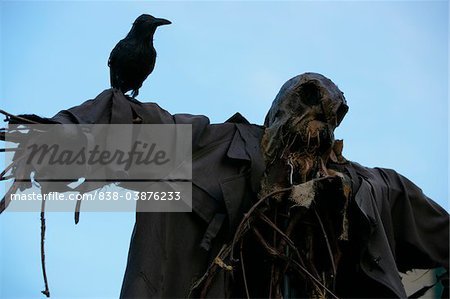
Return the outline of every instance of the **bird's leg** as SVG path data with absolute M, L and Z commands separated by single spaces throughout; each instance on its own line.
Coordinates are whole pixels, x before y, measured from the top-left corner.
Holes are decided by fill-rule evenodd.
M 134 89 L 131 94 L 131 97 L 135 99 L 138 94 L 139 94 L 139 90 L 138 89 Z

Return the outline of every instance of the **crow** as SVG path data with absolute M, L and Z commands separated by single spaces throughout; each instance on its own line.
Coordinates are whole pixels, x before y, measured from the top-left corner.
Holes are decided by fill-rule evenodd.
M 153 36 L 157 27 L 162 25 L 171 24 L 167 19 L 157 18 L 147 14 L 141 14 L 134 22 L 130 31 L 124 39 L 120 40 L 111 52 L 108 62 L 110 69 L 110 78 L 111 86 L 125 93 L 132 90 L 131 96 L 134 98 L 138 95 L 138 89 L 142 86 L 143 82 L 154 69 L 156 57 L 156 52 L 153 46 Z

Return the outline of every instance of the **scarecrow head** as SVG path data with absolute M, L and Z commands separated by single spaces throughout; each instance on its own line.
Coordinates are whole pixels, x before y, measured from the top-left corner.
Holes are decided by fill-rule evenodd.
M 265 119 L 266 132 L 262 144 L 266 162 L 279 158 L 286 157 L 293 152 L 302 152 L 317 156 L 325 155 L 334 145 L 334 130 L 340 123 L 348 110 L 344 95 L 332 81 L 324 76 L 316 73 L 304 73 L 289 80 L 282 86 L 271 107 Z

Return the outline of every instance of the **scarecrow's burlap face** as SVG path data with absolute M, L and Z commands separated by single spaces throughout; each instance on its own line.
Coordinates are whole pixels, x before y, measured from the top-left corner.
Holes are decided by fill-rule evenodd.
M 332 81 L 322 75 L 314 73 L 305 73 L 291 79 L 284 84 L 275 99 L 265 119 L 266 132 L 262 144 L 266 162 L 288 155 L 292 152 L 301 152 L 305 151 L 313 155 L 322 155 L 332 147 L 334 140 L 334 129 L 340 124 L 348 109 L 344 95 Z

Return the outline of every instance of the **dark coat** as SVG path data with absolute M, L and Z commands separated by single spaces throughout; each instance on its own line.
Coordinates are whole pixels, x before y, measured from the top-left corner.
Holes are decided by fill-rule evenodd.
M 183 114 L 172 115 L 153 103 L 141 103 L 125 97 L 119 92 L 110 89 L 79 106 L 58 113 L 52 120 L 63 123 L 131 123 L 137 114 L 144 123 L 167 124 L 193 124 L 193 213 L 137 213 L 121 294 L 121 298 L 186 297 L 194 281 L 202 276 L 222 245 L 230 239 L 244 213 L 255 199 L 259 183 L 264 167 L 259 146 L 263 128 L 256 125 L 251 125 L 238 114 L 224 124 L 210 124 L 207 117 Z M 382 296 L 406 297 L 398 272 L 414 268 L 431 268 L 441 266 L 449 268 L 449 214 L 430 199 L 425 196 L 419 188 L 407 179 L 392 170 L 377 168 L 367 168 L 352 162 L 333 167 L 343 169 L 351 178 L 353 183 L 352 212 L 350 220 L 354 238 L 350 245 L 341 268 L 347 275 L 340 280 L 340 293 L 346 296 L 373 297 Z M 222 271 L 216 278 L 207 297 L 226 297 L 230 295 L 230 280 Z M 347 292 L 352 288 L 358 291 Z
M 350 224 L 354 238 L 350 243 L 351 248 L 344 259 L 343 266 L 346 276 L 343 280 L 341 287 L 344 296 L 351 295 L 355 297 L 396 297 L 405 298 L 406 294 L 398 272 L 405 272 L 412 269 L 427 269 L 440 267 L 449 268 L 449 215 L 445 210 L 424 194 L 421 189 L 405 177 L 390 169 L 364 167 L 354 162 L 349 162 L 343 165 L 346 173 L 351 177 L 353 186 L 352 209 Z M 357 264 L 357 267 L 345 265 L 350 260 L 350 264 Z

